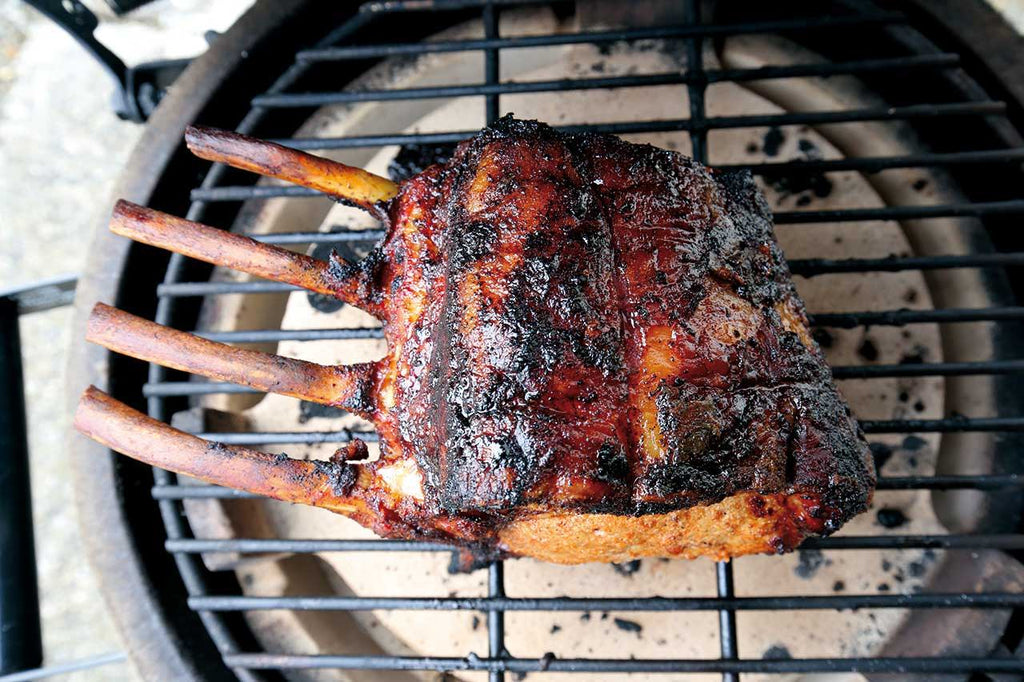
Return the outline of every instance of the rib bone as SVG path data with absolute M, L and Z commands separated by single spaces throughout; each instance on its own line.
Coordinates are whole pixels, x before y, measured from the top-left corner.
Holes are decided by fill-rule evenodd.
M 363 170 L 276 144 L 235 133 L 210 128 L 189 126 L 185 135 L 188 148 L 201 158 L 284 180 L 324 192 L 340 201 L 347 202 L 368 210 L 374 210 L 379 203 L 386 202 L 398 194 L 398 186 L 389 180 Z
M 335 366 L 325 366 L 300 360 L 230 346 L 201 338 L 195 335 L 166 327 L 100 303 L 94 307 L 87 327 L 87 339 L 113 351 L 173 368 L 262 390 L 343 408 L 359 415 L 369 417 L 371 406 L 370 396 L 376 371 L 376 363 Z
M 286 501 L 323 507 L 342 514 L 358 516 L 365 508 L 365 503 L 347 494 L 358 485 L 359 468 L 338 462 L 309 462 L 204 440 L 155 420 L 127 406 L 91 385 L 82 395 L 73 423 L 79 431 L 115 450 L 152 465 L 209 482 Z
M 180 218 L 120 199 L 116 204 L 109 228 L 116 234 L 213 264 L 227 267 L 268 279 L 295 285 L 314 292 L 332 296 L 372 313 L 379 312 L 380 306 L 374 299 L 368 272 L 357 265 L 351 265 L 334 256 L 331 265 L 306 255 L 259 242 L 250 238 Z

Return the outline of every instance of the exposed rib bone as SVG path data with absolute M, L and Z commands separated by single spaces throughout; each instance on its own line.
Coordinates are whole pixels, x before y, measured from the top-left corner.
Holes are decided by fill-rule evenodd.
M 180 218 L 120 199 L 115 206 L 110 226 L 113 232 L 140 242 L 162 248 L 213 264 L 227 267 L 271 280 L 292 284 L 314 292 L 333 296 L 370 312 L 379 312 L 380 304 L 373 302 L 366 270 L 337 261 L 331 264 L 297 253 L 222 230 Z
M 387 179 L 363 170 L 276 144 L 236 133 L 209 128 L 189 126 L 186 130 L 185 137 L 189 149 L 201 158 L 284 180 L 324 192 L 341 201 L 345 201 L 366 209 L 374 209 L 377 204 L 392 199 L 398 192 L 398 185 Z
M 249 386 L 259 390 L 281 394 L 342 408 L 370 419 L 370 394 L 376 369 L 375 362 L 341 366 L 328 366 L 230 346 L 204 339 L 192 334 L 172 329 L 100 303 L 94 307 L 87 328 L 87 339 L 111 350 L 140 359 L 208 377 Z
M 365 510 L 365 503 L 348 495 L 357 484 L 358 468 L 336 462 L 308 462 L 240 447 L 206 441 L 157 421 L 127 406 L 91 385 L 82 395 L 73 424 L 82 433 L 117 451 L 149 464 L 217 484 L 291 502 L 323 507 L 339 513 L 356 515 Z

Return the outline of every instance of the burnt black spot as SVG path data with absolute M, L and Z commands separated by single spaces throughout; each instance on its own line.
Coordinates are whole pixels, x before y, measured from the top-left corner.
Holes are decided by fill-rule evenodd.
M 834 337 L 829 331 L 823 328 L 816 328 L 812 330 L 812 337 L 818 344 L 821 348 L 831 348 L 834 343 Z
M 747 154 L 754 154 L 759 151 L 759 147 L 755 142 L 751 142 L 747 144 L 745 149 Z
M 912 186 L 914 190 L 919 192 L 923 190 L 924 188 L 928 186 L 929 182 L 926 178 L 920 178 L 914 182 Z
M 327 478 L 331 485 L 332 490 L 337 496 L 342 497 L 347 496 L 355 484 L 358 475 L 355 467 L 342 462 L 338 462 L 333 460 L 326 461 L 320 460 L 314 460 L 313 463 L 316 470 Z
M 834 583 L 832 588 L 834 592 L 841 592 L 845 590 L 845 584 L 843 580 L 838 580 L 834 582 Z
M 824 556 L 820 550 L 810 549 L 802 549 L 798 551 L 798 564 L 794 570 L 797 576 L 804 579 L 809 579 L 813 577 L 823 565 L 830 563 Z
M 798 195 L 797 204 L 802 206 L 811 203 L 812 197 L 824 198 L 829 196 L 833 190 L 833 183 L 822 173 L 803 173 L 788 175 L 766 173 L 762 178 L 783 198 L 794 195 Z
M 901 391 L 898 395 L 898 399 L 900 402 L 904 402 L 904 403 L 909 401 L 909 393 L 906 391 Z
M 588 622 L 592 619 L 592 614 L 589 612 L 585 612 L 580 615 L 580 620 L 583 622 Z
M 299 405 L 299 413 L 298 422 L 304 424 L 313 418 L 334 418 L 344 416 L 346 412 L 338 408 L 302 400 Z
M 883 582 L 883 583 L 878 584 L 877 588 L 879 592 L 888 592 L 892 589 L 888 583 Z
M 616 573 L 623 576 L 630 577 L 641 569 L 641 559 L 636 559 L 631 561 L 623 563 L 613 563 L 611 564 Z
M 635 633 L 639 636 L 643 629 L 643 626 L 639 623 L 631 620 L 619 618 L 614 618 L 613 621 L 616 627 L 625 632 Z
M 496 239 L 495 225 L 484 222 L 473 221 L 463 224 L 451 246 L 451 263 L 453 268 L 460 272 L 469 265 L 476 262 L 492 253 Z
M 629 463 L 623 448 L 621 444 L 613 440 L 609 440 L 602 444 L 598 450 L 597 457 L 597 464 L 598 468 L 595 476 L 598 480 L 609 483 L 621 482 L 629 475 Z
M 824 175 L 810 175 L 810 190 L 817 198 L 825 198 L 829 196 L 833 189 L 833 183 Z
M 875 343 L 870 338 L 865 338 L 857 349 L 857 354 L 867 361 L 872 362 L 877 360 L 879 356 L 879 352 Z
M 901 510 L 893 508 L 881 508 L 876 513 L 876 517 L 879 524 L 886 528 L 892 529 L 897 528 L 905 524 L 908 521 L 905 515 Z
M 920 561 L 913 561 L 908 566 L 908 571 L 911 576 L 917 578 L 922 577 L 926 572 L 926 567 L 924 562 Z
M 763 140 L 763 150 L 765 154 L 770 157 L 774 157 L 778 155 L 780 149 L 786 138 L 784 133 L 779 127 L 771 127 L 765 134 Z
M 886 572 L 890 571 L 892 568 L 892 563 L 888 560 L 882 560 L 881 565 L 882 571 Z
M 343 307 L 344 303 L 335 297 L 324 294 L 311 292 L 307 292 L 307 300 L 310 306 L 315 310 L 322 313 L 331 313 L 335 312 Z
M 230 448 L 224 443 L 213 441 L 208 441 L 205 448 L 208 453 L 220 455 L 229 455 L 231 452 Z
M 591 65 L 591 71 L 598 73 L 603 73 L 605 70 L 605 62 L 601 61 L 600 62 L 596 62 Z
M 806 138 L 799 138 L 797 145 L 798 149 L 807 159 L 818 159 L 822 158 L 822 154 L 816 144 L 812 141 Z
M 911 435 L 904 438 L 900 447 L 904 450 L 915 452 L 920 450 L 927 446 L 927 441 L 919 436 Z
M 337 242 L 324 242 L 316 244 L 311 255 L 315 259 L 328 262 L 334 267 L 335 263 L 331 259 L 332 252 L 336 254 L 347 263 L 354 264 L 365 258 L 373 250 L 368 242 L 364 244 L 346 241 Z M 342 308 L 345 304 L 333 296 L 311 292 L 307 292 L 307 301 L 314 310 L 324 313 L 333 313 Z M 345 231 L 343 226 L 334 231 Z
M 893 453 L 893 448 L 885 443 L 873 442 L 868 445 L 873 457 L 876 471 L 881 469 L 891 457 Z
M 785 660 L 792 659 L 792 655 L 786 646 L 780 644 L 776 644 L 769 647 L 763 652 L 762 657 L 763 660 Z
M 904 301 L 908 303 L 915 303 L 918 299 L 919 295 L 917 289 L 909 288 L 905 293 L 903 297 Z
M 926 405 L 921 400 L 917 400 L 913 405 L 913 409 L 917 412 L 922 412 L 926 409 Z
M 557 624 L 553 624 L 550 629 L 550 634 L 555 634 L 561 631 L 562 627 L 561 626 Z
M 474 631 L 478 629 L 481 624 L 481 620 L 479 616 L 473 615 L 471 626 Z

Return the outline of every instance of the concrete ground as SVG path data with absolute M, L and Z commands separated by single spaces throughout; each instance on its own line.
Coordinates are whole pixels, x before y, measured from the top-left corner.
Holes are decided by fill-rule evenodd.
M 0 0 L 0 289 L 80 270 L 97 219 L 110 209 L 110 191 L 143 127 L 118 120 L 111 112 L 112 81 L 72 38 L 19 0 Z M 64 375 L 71 310 L 62 309 L 25 316 L 21 323 L 30 437 L 33 505 L 46 665 L 54 665 L 123 649 L 84 557 L 72 503 L 72 485 L 64 457 L 69 417 L 65 412 Z M 107 10 L 97 36 L 128 63 L 168 57 L 192 56 L 204 51 L 206 30 L 225 30 L 252 0 L 159 0 L 124 19 L 114 19 Z M 129 665 L 121 663 L 61 678 L 73 680 L 137 680 Z M 88 3 L 99 12 L 103 4 Z
M 113 89 L 107 75 L 72 39 L 19 0 L 0 0 L 0 289 L 79 270 L 97 218 L 110 210 L 110 190 L 142 128 L 116 119 L 109 108 Z M 64 309 L 27 316 L 21 321 L 30 435 L 33 499 L 46 664 L 57 664 L 122 650 L 82 550 L 77 522 L 71 505 L 72 489 L 63 447 L 70 418 L 64 411 L 64 368 L 70 310 Z M 159 0 L 124 19 L 114 19 L 107 10 L 98 36 L 129 63 L 165 57 L 191 56 L 205 49 L 204 32 L 225 29 L 253 0 Z M 74 680 L 137 680 L 129 665 L 120 663 L 62 678 Z M 1024 25 L 1024 0 L 992 0 L 1019 26 Z M 100 12 L 104 6 L 94 1 L 86 3 Z

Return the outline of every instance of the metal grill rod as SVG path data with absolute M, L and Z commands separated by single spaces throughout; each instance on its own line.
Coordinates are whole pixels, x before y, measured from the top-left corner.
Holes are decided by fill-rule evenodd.
M 579 598 L 575 597 L 535 598 L 482 597 L 470 598 L 293 596 L 282 597 L 220 596 L 191 597 L 188 602 L 191 609 L 203 611 L 297 610 L 302 611 L 365 611 L 369 610 L 531 612 L 621 611 L 638 612 L 703 611 L 727 609 L 750 611 L 801 610 L 887 609 L 894 608 L 927 609 L 975 608 L 988 609 L 1004 609 L 1024 606 L 1024 593 L 971 593 L 927 594 L 852 594 L 840 596 L 791 595 L 759 597 L 709 597 L 675 598 L 652 597 L 638 598 Z
M 861 326 L 900 326 L 908 324 L 929 323 L 948 323 L 1010 321 L 1024 318 L 1024 307 L 992 307 L 982 308 L 911 310 L 906 309 L 883 311 L 872 311 L 841 313 L 822 313 L 809 315 L 812 326 L 852 329 Z
M 266 330 L 207 332 L 193 332 L 197 335 L 207 339 L 221 342 L 242 343 L 271 342 L 288 340 L 301 341 L 332 340 L 351 340 L 380 339 L 384 337 L 381 328 L 347 328 L 341 329 Z
M 1014 266 L 1024 265 L 1024 253 L 998 253 L 909 257 L 862 258 L 840 259 L 796 259 L 788 261 L 793 274 L 810 277 L 828 274 L 836 274 L 860 272 L 897 272 L 909 270 L 927 270 L 981 267 Z
M 480 671 L 501 670 L 512 672 L 584 672 L 595 673 L 634 672 L 667 673 L 692 672 L 802 673 L 821 672 L 923 673 L 1024 672 L 1024 658 L 871 658 L 721 659 L 523 659 L 519 658 L 499 659 L 483 658 L 473 655 L 463 658 L 418 657 L 255 654 L 229 654 L 223 658 L 231 666 L 254 669 L 310 669 L 314 668 L 388 670 Z
M 851 27 L 905 21 L 905 16 L 897 11 L 843 16 L 809 17 L 768 22 L 752 22 L 716 25 L 712 24 L 638 28 L 550 35 L 526 36 L 511 36 L 493 39 L 434 41 L 419 43 L 407 43 L 329 47 L 304 50 L 297 53 L 296 58 L 299 62 L 335 61 L 445 52 L 476 51 L 495 48 L 508 49 L 580 44 L 602 44 L 653 39 L 682 38 L 699 36 L 710 37 L 759 33 L 787 32 L 829 29 L 843 29 Z
M 923 118 L 954 117 L 985 115 L 1002 115 L 1006 113 L 1006 103 L 997 101 L 983 101 L 913 105 L 901 107 L 883 107 L 833 111 L 799 112 L 720 117 L 709 117 L 700 125 L 707 130 L 794 125 L 815 125 L 874 121 L 878 122 L 911 120 Z M 456 143 L 475 135 L 478 131 L 371 135 L 313 138 L 278 138 L 271 141 L 304 150 L 376 147 L 394 145 Z M 600 132 L 617 134 L 688 131 L 695 126 L 690 119 L 662 119 L 616 123 L 551 126 L 557 130 L 568 132 Z
M 554 91 L 577 91 L 690 84 L 698 77 L 711 84 L 819 76 L 854 75 L 881 71 L 952 68 L 959 63 L 958 55 L 945 53 L 898 58 L 774 66 L 745 69 L 710 70 L 700 77 L 692 71 L 593 78 L 568 78 L 538 81 L 517 81 L 371 90 L 271 94 L 257 97 L 251 102 L 255 106 L 270 108 L 290 108 L 361 102 L 375 102 L 464 97 L 480 97 L 507 94 L 540 93 Z
M 776 212 L 773 219 L 777 225 L 786 224 L 830 223 L 861 221 L 922 219 L 948 217 L 983 217 L 987 215 L 1004 215 L 1024 212 L 1024 200 L 1009 200 L 1005 201 L 917 206 L 891 206 L 872 208 Z
M 308 244 L 349 242 L 360 243 L 369 243 L 376 242 L 384 238 L 387 233 L 383 230 L 362 230 L 358 231 L 308 232 L 279 233 L 275 234 L 244 234 L 254 240 L 276 245 L 289 244 Z
M 193 296 L 208 296 L 230 294 L 277 293 L 292 291 L 301 291 L 301 288 L 291 285 L 278 282 L 262 281 L 250 281 L 246 282 L 177 282 L 163 283 L 157 286 L 157 297 L 162 298 Z
M 927 153 L 880 157 L 858 157 L 831 159 L 793 160 L 778 162 L 739 164 L 718 164 L 713 167 L 723 171 L 746 170 L 759 175 L 784 175 L 829 172 L 858 171 L 870 173 L 891 169 L 936 166 L 955 166 L 959 165 L 1011 163 L 1024 160 L 1024 148 L 942 153 Z
M 940 419 L 904 419 L 882 420 L 860 420 L 861 427 L 867 434 L 905 433 L 993 432 L 1024 431 L 1024 417 L 978 417 L 972 418 L 956 416 Z
M 169 552 L 180 553 L 228 552 L 251 553 L 280 552 L 303 553 L 367 551 L 453 551 L 452 547 L 444 544 L 409 540 L 356 540 L 231 538 L 233 539 L 168 539 L 164 546 Z M 1024 536 L 1011 534 L 951 534 L 944 535 L 833 536 L 826 538 L 809 538 L 800 546 L 804 549 L 855 550 L 895 549 L 1002 549 L 1011 550 L 1024 549 Z
M 959 376 L 1013 374 L 1024 371 L 1024 360 L 994 360 L 992 361 L 931 363 L 886 365 L 877 365 L 833 366 L 832 372 L 835 379 L 864 379 L 933 376 Z
M 303 444 L 336 443 L 345 443 L 358 438 L 368 443 L 379 443 L 379 436 L 375 431 L 357 432 L 346 429 L 331 431 L 285 432 L 217 432 L 196 434 L 199 438 L 227 444 L 244 445 Z
M 992 490 L 1018 488 L 1024 486 L 1024 475 L 1009 475 L 941 476 L 918 476 L 884 477 L 879 478 L 876 486 L 877 490 L 943 490 L 966 489 Z

